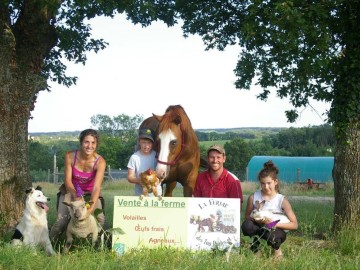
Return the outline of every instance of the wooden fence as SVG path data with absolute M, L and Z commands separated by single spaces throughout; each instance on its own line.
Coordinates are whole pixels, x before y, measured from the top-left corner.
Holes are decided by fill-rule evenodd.
M 108 180 L 119 180 L 127 177 L 127 170 L 111 170 L 110 166 L 108 165 L 107 169 L 105 172 L 105 181 Z M 58 168 L 55 168 L 53 172 L 49 169 L 48 170 L 47 182 L 51 182 L 55 184 L 62 182 L 60 183 L 62 183 L 64 179 L 64 173 L 58 171 Z

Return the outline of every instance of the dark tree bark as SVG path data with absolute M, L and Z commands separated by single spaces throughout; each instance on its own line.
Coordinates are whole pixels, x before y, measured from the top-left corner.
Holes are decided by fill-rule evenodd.
M 334 155 L 334 168 L 333 173 L 335 198 L 334 221 L 333 227 L 335 231 L 339 231 L 342 228 L 348 228 L 352 229 L 357 228 L 360 221 L 360 173 L 360 123 L 354 123 L 346 129 L 346 137 L 338 138 L 338 143 Z
M 16 224 L 23 210 L 25 189 L 31 186 L 28 164 L 28 124 L 38 92 L 47 89 L 47 80 L 42 74 L 45 59 L 51 48 L 55 46 L 57 41 L 54 27 L 49 23 L 51 16 L 45 7 L 39 8 L 40 1 L 26 1 L 15 24 L 10 26 L 4 16 L 0 16 L 0 150 L 0 234 Z M 4 15 L 4 10 L 0 6 L 0 14 Z

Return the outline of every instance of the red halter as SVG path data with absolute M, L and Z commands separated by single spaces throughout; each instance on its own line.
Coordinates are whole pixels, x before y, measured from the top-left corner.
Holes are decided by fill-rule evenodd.
M 167 161 L 162 161 L 158 159 L 158 154 L 156 154 L 156 158 L 158 163 L 165 165 L 175 165 L 177 163 L 181 156 L 185 147 L 185 137 L 184 132 L 182 128 L 182 126 L 180 123 L 180 128 L 182 140 L 181 149 L 177 156 L 176 157 L 173 161 L 165 162 Z

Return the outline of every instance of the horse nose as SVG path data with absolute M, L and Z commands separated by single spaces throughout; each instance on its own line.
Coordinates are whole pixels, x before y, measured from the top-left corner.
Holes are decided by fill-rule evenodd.
M 161 169 L 157 169 L 156 173 L 158 178 L 161 180 L 163 180 L 165 177 L 166 176 L 165 171 L 164 171 Z
M 161 181 L 165 176 L 165 172 L 161 172 L 163 173 L 159 173 L 157 176 Z

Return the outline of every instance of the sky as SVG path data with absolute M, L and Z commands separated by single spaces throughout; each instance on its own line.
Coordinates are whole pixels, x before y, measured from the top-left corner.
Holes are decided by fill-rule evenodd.
M 329 103 L 311 101 L 311 107 L 303 109 L 297 122 L 288 124 L 284 111 L 292 108 L 288 100 L 282 100 L 273 95 L 265 102 L 255 98 L 261 91 L 256 87 L 252 87 L 250 91 L 236 89 L 234 83 L 236 79 L 234 72 L 240 50 L 238 46 L 232 46 L 221 52 L 216 50 L 205 51 L 205 46 L 199 36 L 191 36 L 185 39 L 179 26 L 169 28 L 161 22 L 156 22 L 146 28 L 131 23 L 121 14 L 112 19 L 100 17 L 91 21 L 94 37 L 103 39 L 109 43 L 107 48 L 97 53 L 89 53 L 86 65 L 68 63 L 67 75 L 79 77 L 77 84 L 69 88 L 50 82 L 51 92 L 43 91 L 39 94 L 29 125 L 29 132 L 43 132 L 74 131 L 91 128 L 90 117 L 100 114 L 112 117 L 122 114 L 130 116 L 141 115 L 146 118 L 153 114 L 162 115 L 168 106 L 179 104 L 184 108 L 192 123 L 194 129 L 238 128 L 247 127 L 301 127 L 324 124 L 326 119 L 325 113 L 330 107 Z

